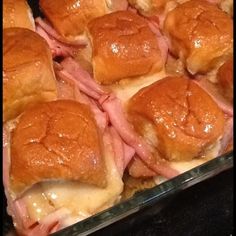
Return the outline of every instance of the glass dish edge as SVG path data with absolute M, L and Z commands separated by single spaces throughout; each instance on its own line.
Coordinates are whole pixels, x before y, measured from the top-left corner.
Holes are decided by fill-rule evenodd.
M 209 161 L 203 164 L 181 174 L 174 178 L 164 182 L 150 189 L 145 190 L 136 194 L 129 199 L 119 203 L 115 205 L 84 220 L 67 227 L 51 235 L 54 236 L 84 236 L 93 233 L 134 213 L 145 207 L 155 204 L 159 201 L 171 195 L 187 188 L 205 180 L 218 174 L 228 169 L 233 167 L 233 150 L 231 152 L 224 154 Z

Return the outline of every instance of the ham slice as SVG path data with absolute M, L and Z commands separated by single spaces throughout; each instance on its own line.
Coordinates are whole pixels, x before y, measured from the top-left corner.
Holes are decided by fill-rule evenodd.
M 107 113 L 102 111 L 99 107 L 97 103 L 92 99 L 88 98 L 86 95 L 82 94 L 81 93 L 81 98 L 80 102 L 85 104 L 89 105 L 95 117 L 97 123 L 99 127 L 102 134 L 104 133 L 107 126 L 108 126 L 109 120 Z
M 69 99 L 76 100 L 82 103 L 89 105 L 89 106 L 94 114 L 97 123 L 102 133 L 103 133 L 108 124 L 108 119 L 107 114 L 99 109 L 98 104 L 93 100 L 84 94 L 80 92 L 81 87 L 78 81 L 66 71 L 62 71 L 64 70 L 59 71 L 56 69 L 57 79 L 60 81 L 57 81 L 58 94 L 58 98 L 61 99 Z M 82 86 L 82 91 L 88 92 L 87 95 L 89 94 L 96 98 L 95 94 L 91 94 L 92 91 L 83 90 Z M 57 65 L 56 68 L 59 68 Z
M 212 83 L 207 79 L 203 77 L 197 77 L 199 78 L 192 80 L 197 84 L 209 94 L 212 98 L 218 105 L 222 110 L 223 112 L 231 117 L 233 116 L 233 108 L 232 104 L 225 99 L 219 92 L 218 89 L 215 84 Z
M 224 132 L 223 136 L 221 140 L 221 147 L 219 153 L 219 155 L 223 154 L 232 140 L 233 138 L 233 118 L 231 117 L 227 119 L 225 125 Z
M 123 141 L 124 151 L 124 171 L 134 156 L 135 154 L 135 149 L 130 146 L 124 142 Z
M 58 34 L 48 22 L 40 17 L 38 17 L 35 19 L 35 23 L 41 27 L 44 31 L 54 39 L 65 44 L 72 46 L 79 46 L 88 44 L 86 39 L 81 39 L 83 38 L 72 41 L 74 42 L 68 41 Z
M 126 119 L 123 112 L 121 104 L 118 98 L 111 94 L 106 93 L 104 89 L 93 80 L 91 76 L 87 72 L 82 69 L 78 63 L 71 58 L 65 58 L 60 65 L 64 68 L 56 73 L 60 76 L 66 76 L 75 82 L 81 91 L 95 100 L 98 100 L 104 112 L 108 115 L 110 123 L 115 129 L 126 144 L 134 149 L 138 156 L 153 170 L 158 174 L 160 174 L 167 178 L 171 178 L 179 174 L 178 172 L 172 169 L 165 166 L 163 170 L 161 164 L 157 164 L 155 159 L 149 150 L 150 148 L 142 138 L 138 136 L 136 132 L 132 128 L 132 127 Z M 122 161 L 119 160 L 118 162 L 120 173 L 122 173 Z M 116 143 L 114 147 L 119 146 L 117 139 L 114 139 Z M 87 86 L 88 89 L 86 91 L 82 85 Z M 123 156 L 123 148 L 121 151 Z M 126 165 L 127 165 L 129 161 L 126 161 Z
M 116 165 L 121 176 L 123 176 L 124 171 L 127 165 L 128 165 L 135 153 L 135 150 L 131 147 L 125 143 L 123 141 L 118 133 L 115 128 L 111 126 L 109 129 L 112 141 L 111 143 L 112 143 Z
M 126 143 L 135 149 L 136 153 L 147 166 L 157 174 L 159 174 L 167 178 L 171 178 L 177 176 L 179 172 L 166 165 L 162 165 L 161 163 L 158 163 L 150 151 L 149 147 L 143 139 L 139 136 L 137 134 L 129 123 L 125 117 L 122 109 L 121 102 L 113 95 L 103 95 L 99 101 L 102 107 L 107 113 L 109 117 L 111 123 L 124 141 Z M 159 159 L 157 156 L 157 160 Z
M 112 127 L 110 127 L 109 130 L 111 138 L 111 143 L 113 148 L 115 160 L 116 165 L 118 170 L 120 174 L 120 176 L 123 176 L 124 166 L 124 151 L 123 142 L 121 138 L 114 128 Z
M 54 39 L 49 35 L 47 33 L 41 26 L 37 25 L 36 26 L 36 31 L 39 35 L 45 39 L 49 46 L 49 47 L 51 50 L 53 58 L 58 57 L 62 57 L 73 56 L 74 54 L 78 49 L 76 49 L 70 46 L 64 44 Z
M 55 70 L 56 74 L 61 80 L 70 81 L 74 82 L 75 86 L 77 86 L 79 89 L 81 91 L 88 96 L 97 100 L 101 96 L 94 90 L 92 90 L 87 86 L 79 80 L 69 73 L 68 72 L 68 71 L 63 69 L 61 70 Z
M 96 83 L 89 73 L 82 68 L 79 64 L 79 63 L 74 60 L 73 58 L 69 57 L 68 57 L 61 62 L 61 66 L 69 73 L 77 79 L 82 84 L 87 87 L 91 90 L 95 92 L 100 95 L 102 95 L 106 93 L 104 89 L 98 84 Z
M 162 57 L 163 61 L 163 64 L 166 64 L 168 53 L 168 41 L 166 37 L 162 35 L 159 29 L 159 27 L 157 23 L 155 22 L 157 21 L 149 20 L 148 23 L 149 27 L 151 28 L 152 32 L 156 34 L 159 47 Z

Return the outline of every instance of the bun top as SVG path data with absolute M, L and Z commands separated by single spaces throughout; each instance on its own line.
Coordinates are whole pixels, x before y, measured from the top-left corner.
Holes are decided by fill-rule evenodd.
M 126 0 L 121 0 L 117 4 L 113 4 L 113 2 L 118 2 L 118 1 L 111 0 L 109 5 L 106 0 L 79 0 L 81 1 L 73 0 L 40 0 L 39 4 L 42 11 L 58 33 L 67 41 L 74 41 L 83 35 L 86 26 L 88 22 L 94 18 L 98 17 L 113 11 L 121 9 L 126 8 Z
M 99 82 L 103 84 L 110 84 L 125 78 L 143 75 L 149 73 L 160 71 L 163 66 L 163 61 L 158 44 L 157 37 L 150 29 L 146 20 L 145 19 L 130 11 L 118 11 L 92 20 L 88 25 L 88 30 L 92 45 L 92 54 L 94 78 Z
M 191 0 L 179 5 L 173 10 L 168 13 L 164 23 L 164 32 L 169 39 L 170 43 L 170 50 L 174 55 L 182 60 L 190 73 L 194 74 L 199 72 L 204 73 L 216 68 L 231 56 L 233 51 L 233 22 L 229 15 L 228 15 L 216 6 L 204 0 Z
M 217 74 L 217 78 L 219 86 L 221 87 L 221 91 L 225 97 L 227 97 L 232 103 L 233 101 L 233 58 L 231 58 L 223 64 L 219 69 Z
M 31 9 L 28 4 L 26 0 L 3 0 L 3 28 L 18 27 L 27 28 L 34 31 L 35 29 L 35 25 L 34 20 Z
M 51 52 L 45 40 L 36 33 L 28 29 L 20 28 L 8 28 L 3 30 L 3 120 L 6 121 L 14 118 L 20 114 L 27 106 L 37 103 L 39 101 L 47 101 L 56 99 L 57 95 L 56 82 L 53 69 Z
M 186 77 L 167 77 L 151 85 L 142 89 L 132 97 L 129 103 L 128 109 L 131 122 L 139 133 L 148 138 L 147 142 L 151 142 L 166 159 L 171 160 L 190 160 L 194 158 L 203 155 L 207 149 L 216 143 L 223 133 L 224 127 L 224 115 L 217 105 L 207 93 L 195 83 Z M 150 136 L 153 132 L 154 134 L 150 140 Z
M 88 106 L 71 100 L 59 100 L 51 102 L 38 104 L 32 108 L 25 111 L 19 118 L 15 128 L 12 133 L 11 138 L 11 148 L 10 185 L 11 189 L 15 194 L 19 194 L 36 183 L 44 181 L 62 180 L 65 181 L 78 181 L 102 187 L 106 186 L 106 175 L 99 134 L 96 122 L 92 113 Z

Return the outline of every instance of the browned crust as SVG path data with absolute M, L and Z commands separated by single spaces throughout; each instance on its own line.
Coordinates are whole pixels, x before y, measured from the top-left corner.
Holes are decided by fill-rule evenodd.
M 106 84 L 110 84 L 125 78 L 138 76 L 159 71 L 163 68 L 163 62 L 156 35 L 152 32 L 147 23 L 143 18 L 129 11 L 121 11 L 113 13 L 92 20 L 88 25 L 89 34 L 92 43 L 93 65 L 94 77 L 99 83 Z
M 204 0 L 191 0 L 179 5 L 173 10 L 168 13 L 164 23 L 164 32 L 170 40 L 170 50 L 175 56 L 180 58 L 184 63 L 191 74 L 199 73 L 205 73 L 215 68 L 227 59 L 233 53 L 233 22 L 229 15 L 228 15 L 216 6 Z
M 147 87 L 142 89 L 132 97 L 129 103 L 129 112 L 130 118 L 136 129 L 139 133 L 145 136 L 146 128 L 145 130 L 145 125 L 152 124 L 157 140 L 154 145 L 163 156 L 165 158 L 169 160 L 190 160 L 204 154 L 207 148 L 216 143 L 217 139 L 223 134 L 224 126 L 224 115 L 217 105 L 207 93 L 191 80 L 185 77 L 167 77 Z
M 41 101 L 46 101 L 55 100 L 57 97 L 56 82 L 53 69 L 51 52 L 45 40 L 33 31 L 21 28 L 9 28 L 3 30 L 3 120 L 6 121 L 14 118 L 17 116 L 27 107 Z
M 26 0 L 3 0 L 3 28 L 18 27 L 27 28 L 31 30 L 35 30 L 34 20 L 33 17 L 32 12 Z
M 11 189 L 16 193 L 20 193 L 34 184 L 45 180 L 79 181 L 101 187 L 106 186 L 106 177 L 105 168 L 99 134 L 96 122 L 91 111 L 86 105 L 70 100 L 59 100 L 51 102 L 39 104 L 30 109 L 26 110 L 20 117 L 16 127 L 12 132 L 11 141 L 11 156 L 10 177 Z

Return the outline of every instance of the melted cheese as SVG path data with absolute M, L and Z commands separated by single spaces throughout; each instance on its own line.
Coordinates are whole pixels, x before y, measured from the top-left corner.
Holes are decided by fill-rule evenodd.
M 213 147 L 212 145 L 207 152 L 206 152 L 204 157 L 194 159 L 190 161 L 188 161 L 170 162 L 170 166 L 178 171 L 180 172 L 178 173 L 183 173 L 188 171 L 196 167 L 201 165 L 210 160 L 214 158 L 218 155 L 220 148 L 220 138 Z M 154 176 L 154 180 L 157 185 L 167 180 L 167 179 L 160 176 L 156 176 L 155 178 Z
M 124 79 L 121 81 L 119 83 L 107 86 L 108 87 L 111 89 L 122 102 L 125 105 L 129 99 L 141 89 L 165 77 L 166 75 L 167 74 L 163 71 L 161 71 L 161 72 L 147 76 L 142 76 L 137 78 L 131 79 Z
M 55 210 L 56 209 L 52 206 L 43 192 L 41 185 L 37 184 L 39 185 L 36 185 L 25 193 L 23 197 L 30 219 L 36 220 L 38 221 L 42 219 Z
M 30 217 L 35 220 L 39 220 L 50 213 L 56 209 L 63 208 L 67 208 L 71 212 L 71 216 L 64 220 L 63 223 L 64 226 L 72 224 L 90 216 L 95 213 L 102 210 L 107 208 L 113 205 L 118 199 L 123 190 L 123 183 L 121 178 L 117 170 L 113 157 L 110 153 L 112 153 L 109 147 L 105 151 L 105 157 L 107 172 L 107 184 L 106 188 L 100 188 L 90 185 L 77 182 L 63 182 L 53 181 L 41 183 L 40 185 L 35 186 L 29 191 L 25 195 L 25 200 Z

